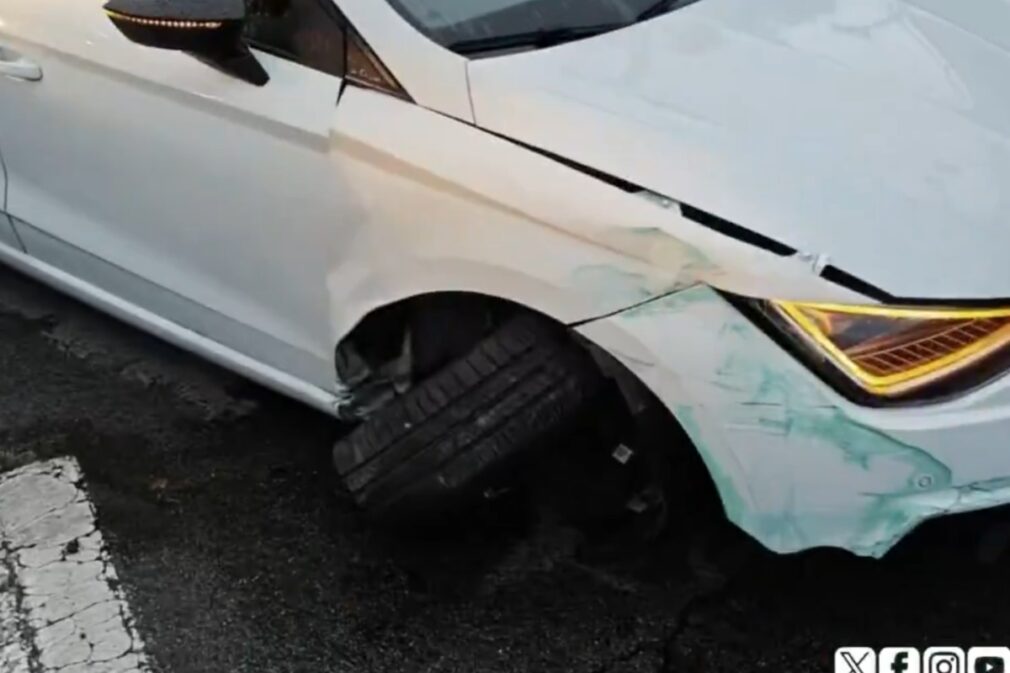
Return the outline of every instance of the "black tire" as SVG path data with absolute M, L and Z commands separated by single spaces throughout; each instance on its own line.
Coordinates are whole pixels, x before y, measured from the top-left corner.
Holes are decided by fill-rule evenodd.
M 562 328 L 534 315 L 523 315 L 508 322 L 475 346 L 467 355 L 451 363 L 386 406 L 335 446 L 333 464 L 357 503 L 381 519 L 414 520 L 441 513 L 496 486 L 527 458 L 563 439 L 584 412 L 607 388 L 607 382 L 588 353 L 572 341 Z

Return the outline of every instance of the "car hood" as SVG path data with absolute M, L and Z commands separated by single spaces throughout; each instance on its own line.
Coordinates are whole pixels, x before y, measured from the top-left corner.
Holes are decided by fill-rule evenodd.
M 471 62 L 469 74 L 477 123 L 484 128 L 607 173 L 704 210 L 804 252 L 827 256 L 831 264 L 895 296 L 927 299 L 1010 298 L 1010 3 L 1000 0 L 703 0 L 695 4 L 630 28 L 554 48 Z

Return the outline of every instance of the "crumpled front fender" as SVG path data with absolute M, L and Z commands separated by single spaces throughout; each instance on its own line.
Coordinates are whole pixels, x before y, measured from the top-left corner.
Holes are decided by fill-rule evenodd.
M 1010 380 L 1004 379 L 954 402 L 907 409 L 866 409 L 846 401 L 777 345 L 713 289 L 700 285 L 581 328 L 584 335 L 611 351 L 652 388 L 683 426 L 710 470 L 729 518 L 767 547 L 783 554 L 823 546 L 843 548 L 860 555 L 879 557 L 922 522 L 933 517 L 1010 503 L 1010 455 L 1004 440 L 1010 433 Z

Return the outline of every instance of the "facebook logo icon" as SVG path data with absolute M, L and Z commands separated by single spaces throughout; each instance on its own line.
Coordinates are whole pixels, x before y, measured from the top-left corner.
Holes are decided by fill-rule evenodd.
M 914 648 L 884 648 L 880 653 L 878 669 L 879 673 L 923 673 L 921 667 L 921 660 L 919 651 Z

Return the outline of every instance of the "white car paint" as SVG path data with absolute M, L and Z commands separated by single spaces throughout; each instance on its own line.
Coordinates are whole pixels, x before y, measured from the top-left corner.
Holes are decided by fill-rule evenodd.
M 368 312 L 398 300 L 430 292 L 470 291 L 513 300 L 574 326 L 626 364 L 661 398 L 691 435 L 712 473 L 731 519 L 772 549 L 790 551 L 828 544 L 878 556 L 922 520 L 941 513 L 1010 502 L 1010 459 L 999 443 L 1010 429 L 1010 383 L 1004 378 L 957 400 L 910 409 L 866 410 L 841 398 L 709 288 L 771 298 L 870 303 L 866 296 L 820 276 L 833 263 L 895 295 L 931 299 L 1010 297 L 1010 271 L 994 258 L 1009 242 L 998 215 L 1008 211 L 996 186 L 1008 178 L 1006 118 L 1010 97 L 999 85 L 1010 67 L 999 26 L 1010 27 L 1010 10 L 999 0 L 950 5 L 924 0 L 704 0 L 638 26 L 550 49 L 470 61 L 434 45 L 382 1 L 336 0 L 337 4 L 414 99 L 411 103 L 260 53 L 271 82 L 254 88 L 179 54 L 140 48 L 119 35 L 100 10 L 101 0 L 5 0 L 0 7 L 0 46 L 40 66 L 45 76 L 34 83 L 0 78 L 0 145 L 8 170 L 7 204 L 20 239 L 0 238 L 0 259 L 142 327 L 331 413 L 345 393 L 334 373 L 334 348 Z M 694 205 L 800 251 L 783 256 L 684 218 L 680 203 Z M 641 186 L 626 190 L 532 147 Z
M 975 0 L 955 3 L 924 0 L 705 0 L 658 19 L 560 48 L 474 62 L 470 71 L 476 118 L 480 125 L 717 214 L 798 249 L 823 254 L 845 270 L 902 298 L 1010 298 L 1010 274 L 1004 265 L 981 263 L 993 249 L 1010 249 L 1010 195 L 1004 187 L 1010 182 L 1010 95 L 1004 85 L 1010 65 L 1010 7 L 1000 0 Z

